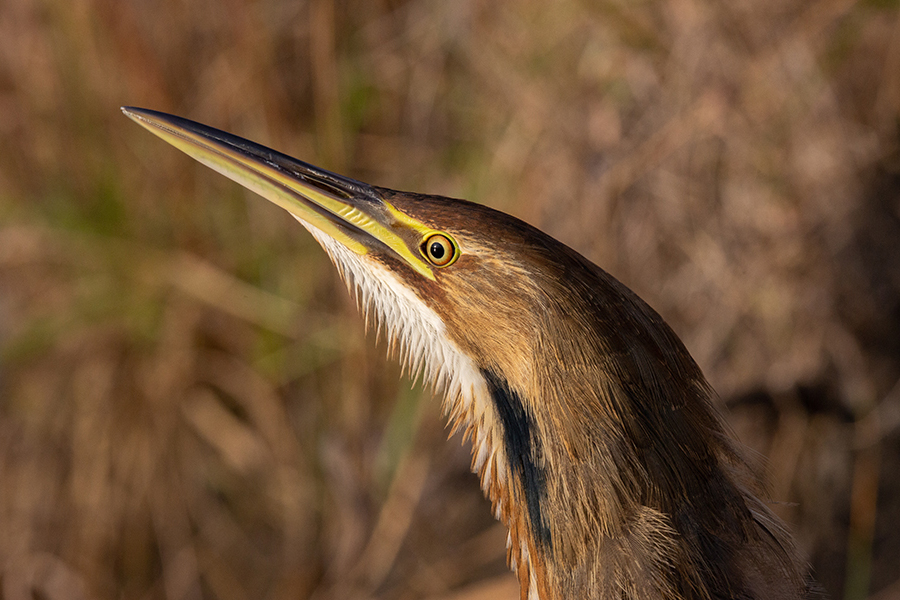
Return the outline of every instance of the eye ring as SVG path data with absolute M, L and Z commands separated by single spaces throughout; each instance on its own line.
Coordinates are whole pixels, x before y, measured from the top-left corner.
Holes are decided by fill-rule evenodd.
M 434 233 L 427 236 L 423 241 L 421 245 L 421 252 L 430 263 L 437 267 L 445 267 L 450 265 L 458 258 L 459 252 L 458 248 L 451 238 L 444 234 L 438 233 Z

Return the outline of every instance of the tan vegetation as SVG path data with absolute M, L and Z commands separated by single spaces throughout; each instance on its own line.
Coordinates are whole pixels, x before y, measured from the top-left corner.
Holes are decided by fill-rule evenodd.
M 188 1 L 4 0 L 0 5 L 0 598 L 94 599 L 515 598 L 519 592 L 505 565 L 505 531 L 492 520 L 458 440 L 446 442 L 437 402 L 407 382 L 371 339 L 322 251 L 288 215 L 184 157 L 120 116 L 123 103 L 158 109 L 199 120 L 374 184 L 468 198 L 516 214 L 571 245 L 635 289 L 672 323 L 721 395 L 740 439 L 767 457 L 772 494 L 833 599 L 900 598 L 900 152 L 900 13 L 896 0 L 736 0 L 447 2 L 435 0 Z

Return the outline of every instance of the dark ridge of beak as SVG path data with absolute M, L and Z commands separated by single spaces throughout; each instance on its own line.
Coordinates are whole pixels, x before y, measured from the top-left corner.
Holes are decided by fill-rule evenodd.
M 375 201 L 380 201 L 380 197 L 370 185 L 315 166 L 262 145 L 229 133 L 188 119 L 154 110 L 132 107 L 122 107 L 122 113 L 152 131 L 151 127 L 166 131 L 171 135 L 182 137 L 186 141 L 195 143 L 200 140 L 207 140 L 212 150 L 216 146 L 228 148 L 245 157 L 248 162 L 257 162 L 269 166 L 332 195 L 346 199 L 357 198 L 365 198 Z

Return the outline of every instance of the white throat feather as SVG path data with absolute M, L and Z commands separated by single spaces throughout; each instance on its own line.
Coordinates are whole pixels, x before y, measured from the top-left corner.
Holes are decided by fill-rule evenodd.
M 392 273 L 376 260 L 356 254 L 323 232 L 301 221 L 326 251 L 353 295 L 364 317 L 367 329 L 374 324 L 377 339 L 383 333 L 387 338 L 389 354 L 398 358 L 403 368 L 414 381 L 421 375 L 443 399 L 443 411 L 453 425 L 453 431 L 465 426 L 467 435 L 471 435 L 474 424 L 483 425 L 484 411 L 493 410 L 487 386 L 478 366 L 446 335 L 445 325 L 438 315 Z M 498 448 L 486 447 L 473 438 L 474 469 L 479 472 Z

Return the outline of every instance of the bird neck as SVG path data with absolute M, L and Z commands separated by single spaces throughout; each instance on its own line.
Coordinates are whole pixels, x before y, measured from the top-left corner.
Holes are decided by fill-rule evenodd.
M 579 400 L 580 385 L 570 385 L 568 396 L 527 399 L 497 372 L 481 368 L 482 387 L 472 388 L 477 396 L 467 407 L 449 406 L 455 428 L 463 428 L 473 444 L 473 466 L 498 518 L 509 528 L 508 557 L 519 578 L 524 598 L 545 600 L 580 597 L 601 598 L 801 598 L 806 592 L 805 566 L 795 557 L 787 532 L 754 493 L 757 482 L 719 427 L 704 385 L 694 386 L 692 403 L 699 403 L 708 414 L 701 420 L 690 413 L 698 408 L 670 401 L 659 407 L 636 407 L 623 386 L 606 386 L 604 402 Z M 477 414 L 477 405 L 493 414 Z
M 367 317 L 385 331 L 391 348 L 414 377 L 421 371 L 445 399 L 444 409 L 454 430 L 462 430 L 472 444 L 473 467 L 497 517 L 509 528 L 508 557 L 528 600 L 559 600 L 571 598 L 650 599 L 768 598 L 774 600 L 806 597 L 806 578 L 784 529 L 755 494 L 756 481 L 725 434 L 711 402 L 711 391 L 687 351 L 659 316 L 623 286 L 587 262 L 575 266 L 591 277 L 583 281 L 563 274 L 556 278 L 575 290 L 540 302 L 540 310 L 511 312 L 531 315 L 536 322 L 502 331 L 460 319 L 451 304 L 430 305 L 381 264 L 351 251 L 310 227 L 335 262 Z M 494 345 L 478 335 L 496 336 Z M 513 317 L 497 323 L 517 323 Z

